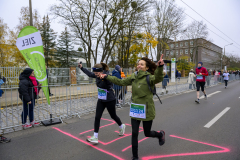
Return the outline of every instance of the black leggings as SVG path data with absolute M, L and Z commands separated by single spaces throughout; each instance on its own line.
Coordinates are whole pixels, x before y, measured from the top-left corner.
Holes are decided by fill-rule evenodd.
M 104 111 L 106 107 L 112 119 L 116 121 L 115 122 L 120 126 L 122 125 L 122 123 L 119 117 L 116 115 L 115 100 L 108 102 L 103 102 L 99 100 L 98 100 L 97 104 L 95 117 L 94 128 L 94 132 L 98 133 L 100 124 L 100 120 L 102 116 L 102 114 Z
M 138 142 L 139 126 L 141 121 L 139 120 L 131 119 L 132 131 L 132 149 L 133 157 L 139 158 L 138 157 Z M 146 137 L 157 137 L 161 138 L 162 136 L 162 134 L 158 132 L 154 131 L 151 131 L 152 121 L 153 123 L 152 119 L 151 121 L 142 121 L 143 123 L 143 127 L 144 133 Z
M 227 86 L 228 82 L 228 80 L 224 80 L 225 82 L 225 86 Z

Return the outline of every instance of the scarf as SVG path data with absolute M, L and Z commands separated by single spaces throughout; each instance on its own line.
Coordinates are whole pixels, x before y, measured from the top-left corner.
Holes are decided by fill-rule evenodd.
M 37 82 L 35 77 L 29 76 L 29 77 L 32 82 L 34 86 L 34 91 L 36 94 L 37 96 L 38 94 L 38 87 L 35 86 L 38 86 Z
M 201 69 L 203 67 L 198 67 L 198 69 Z

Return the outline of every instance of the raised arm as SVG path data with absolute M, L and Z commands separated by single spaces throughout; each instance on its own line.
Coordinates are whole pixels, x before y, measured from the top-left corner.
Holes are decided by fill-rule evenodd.
M 85 68 L 82 67 L 81 70 L 88 76 L 94 78 L 96 78 L 95 74 L 92 72 L 91 72 Z
M 129 77 L 128 77 L 124 79 L 120 79 L 114 76 L 107 75 L 106 78 L 107 80 L 117 85 L 122 86 L 127 86 L 132 84 L 132 78 L 131 77 L 133 76 Z

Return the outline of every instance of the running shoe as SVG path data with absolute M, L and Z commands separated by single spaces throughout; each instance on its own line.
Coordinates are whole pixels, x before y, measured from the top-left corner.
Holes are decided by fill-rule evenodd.
M 122 128 L 120 129 L 119 130 L 119 136 L 120 136 L 124 135 L 126 126 L 125 124 L 122 124 Z
M 87 141 L 95 144 L 98 144 L 98 138 L 97 138 L 93 135 L 92 137 L 88 138 L 87 137 Z
M 40 123 L 33 121 L 30 123 L 33 127 L 41 125 L 40 124 Z
M 166 90 L 166 94 L 168 94 L 168 90 Z
M 2 136 L 0 136 L 0 143 L 6 143 L 11 142 L 11 139 L 7 139 L 6 137 Z
M 132 160 L 138 160 L 138 158 L 134 157 L 132 157 Z
M 165 142 L 165 133 L 162 129 L 160 132 L 162 135 L 162 137 L 159 137 L 159 145 L 162 146 Z
M 205 100 L 209 99 L 208 98 L 206 94 L 205 96 Z
M 199 104 L 200 103 L 199 100 L 195 100 L 195 102 Z
M 33 126 L 30 124 L 25 123 L 27 124 L 22 125 L 23 129 L 31 128 Z

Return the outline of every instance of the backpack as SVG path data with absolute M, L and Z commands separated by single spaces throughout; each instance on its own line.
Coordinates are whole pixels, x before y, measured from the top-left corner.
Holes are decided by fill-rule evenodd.
M 146 79 L 149 89 L 153 94 L 154 96 L 155 94 L 158 98 L 161 104 L 162 104 L 162 102 L 159 96 L 158 96 L 156 92 L 156 88 L 155 84 L 154 87 L 153 91 L 150 85 L 150 77 L 149 79 L 150 75 L 148 75 L 147 74 Z M 135 75 L 137 75 L 137 72 L 135 72 Z

